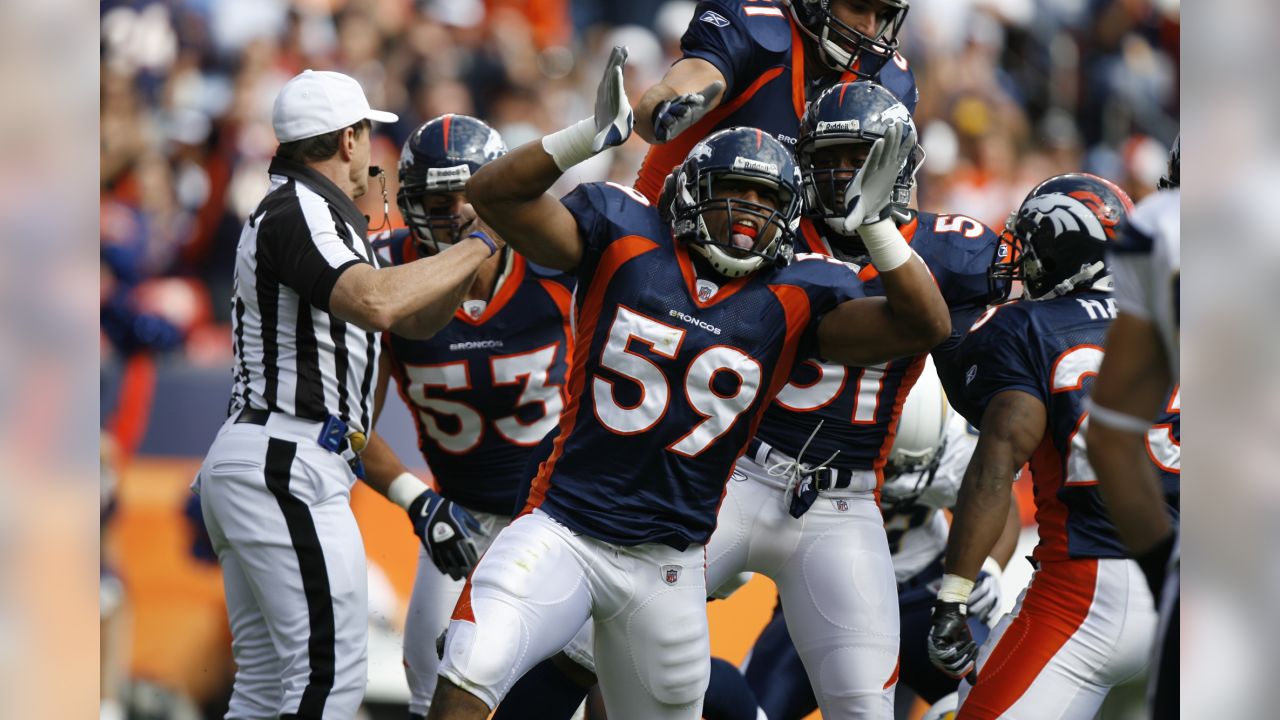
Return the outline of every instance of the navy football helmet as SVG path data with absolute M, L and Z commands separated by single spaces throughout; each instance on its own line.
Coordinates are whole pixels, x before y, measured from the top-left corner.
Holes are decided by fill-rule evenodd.
M 1167 173 L 1157 182 L 1157 188 L 1162 190 L 1167 189 L 1180 188 L 1180 132 L 1174 142 L 1169 154 Z
M 844 205 L 844 193 L 860 167 L 819 167 L 816 157 L 818 151 L 840 145 L 865 146 L 864 155 L 875 141 L 883 137 L 892 122 L 912 122 L 909 111 L 892 93 L 877 84 L 867 81 L 838 84 L 827 89 L 809 104 L 801 121 L 797 149 L 805 196 L 805 214 L 815 220 L 824 220 L 827 228 L 839 235 L 843 233 L 843 222 L 848 210 Z M 898 222 L 907 222 L 910 216 L 908 209 L 916 174 L 924 158 L 923 148 L 918 144 L 896 181 L 891 200 L 891 211 Z
M 816 43 L 819 57 L 832 70 L 852 72 L 862 79 L 873 79 L 897 50 L 899 33 L 909 9 L 910 0 L 878 0 L 886 9 L 877 17 L 875 36 L 869 36 L 837 19 L 831 11 L 831 5 L 841 0 L 790 0 L 789 4 L 795 21 L 809 38 Z
M 1109 181 L 1093 175 L 1080 173 L 1059 175 L 1044 181 L 1030 192 L 1019 208 L 1009 216 L 999 242 L 988 274 L 994 293 L 996 286 L 1013 280 L 1023 280 L 1026 295 L 1033 300 L 1045 300 L 1064 295 L 1078 289 L 1097 286 L 1108 276 L 1105 260 L 1106 244 L 1114 240 L 1117 226 L 1133 208 L 1132 202 L 1125 192 Z
M 426 201 L 428 195 L 458 193 L 463 192 L 467 181 L 480 167 L 506 153 L 507 148 L 499 133 L 482 121 L 466 115 L 448 114 L 428 121 L 415 130 L 404 144 L 399 161 L 399 187 L 396 197 L 398 207 L 416 240 L 435 253 L 458 241 L 463 225 L 462 218 L 454 206 L 430 207 Z
M 735 127 L 716 132 L 694 146 L 683 163 L 676 171 L 670 194 L 670 212 L 674 235 L 708 259 L 715 270 L 728 278 L 743 277 L 767 263 L 784 264 L 790 257 L 802 207 L 799 171 L 789 150 L 771 135 L 755 128 Z M 777 208 L 740 197 L 722 197 L 725 187 L 734 184 L 747 187 L 756 186 L 776 199 Z M 724 212 L 723 227 L 708 227 L 706 214 Z

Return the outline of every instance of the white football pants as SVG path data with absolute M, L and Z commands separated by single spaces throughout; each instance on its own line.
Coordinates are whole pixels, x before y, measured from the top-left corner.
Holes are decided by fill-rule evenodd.
M 872 491 L 825 490 L 799 520 L 788 514 L 785 481 L 771 476 L 751 457 L 740 458 L 719 511 L 716 529 L 707 546 L 707 587 L 714 590 L 745 571 L 762 573 L 776 581 L 790 635 L 803 663 L 825 720 L 853 718 L 892 718 L 899 657 L 899 613 L 894 570 L 881 513 Z
M 562 649 L 589 618 L 593 621 L 596 670 L 610 720 L 697 720 L 710 674 L 708 629 L 705 609 L 704 556 L 702 545 L 679 551 L 664 545 L 617 546 L 574 533 L 537 509 L 502 530 L 476 568 L 451 618 L 440 674 L 493 708 L 528 669 Z
M 406 676 L 411 694 L 409 706 L 411 714 L 427 715 L 436 686 L 440 662 L 436 649 L 436 641 L 448 626 L 451 614 L 465 585 L 465 580 L 454 580 L 435 566 L 425 548 L 420 546 L 417 571 L 405 623 L 404 660 Z M 477 511 L 469 511 L 481 525 L 481 530 L 473 535 L 478 553 L 482 555 L 487 551 L 500 530 L 510 524 L 511 518 Z
M 302 718 L 348 720 L 358 711 L 367 683 L 367 632 L 368 628 L 366 560 L 361 535 L 350 507 L 350 487 L 356 479 L 345 460 L 317 445 L 321 425 L 273 412 L 266 426 L 225 422 L 200 468 L 195 487 L 201 498 L 203 516 L 222 568 L 234 657 L 237 667 L 227 718 L 265 720 L 288 714 Z

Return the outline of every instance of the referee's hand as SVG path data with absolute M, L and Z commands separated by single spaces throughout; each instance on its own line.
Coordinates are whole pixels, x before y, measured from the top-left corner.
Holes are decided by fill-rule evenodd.
M 459 237 L 465 238 L 476 232 L 484 232 L 494 243 L 498 251 L 507 245 L 502 238 L 479 217 L 470 203 L 465 203 L 459 213 L 462 219 L 463 225 Z
M 478 553 L 472 534 L 481 531 L 480 523 L 465 509 L 431 490 L 426 490 L 411 503 L 408 509 L 413 525 L 415 534 L 419 537 L 436 567 L 456 581 L 467 576 L 478 560 Z

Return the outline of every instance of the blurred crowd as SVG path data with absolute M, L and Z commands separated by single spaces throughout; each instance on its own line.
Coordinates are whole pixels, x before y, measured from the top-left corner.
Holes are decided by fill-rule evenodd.
M 242 223 L 266 191 L 267 167 L 276 145 L 270 122 L 273 97 L 287 79 L 306 68 L 340 70 L 360 80 L 373 106 L 398 112 L 399 124 L 375 127 L 374 163 L 393 171 L 404 139 L 421 121 L 449 112 L 473 114 L 495 126 L 513 147 L 586 116 L 609 48 L 628 45 L 627 90 L 635 101 L 679 55 L 679 38 L 695 12 L 692 0 L 133 0 L 105 0 L 101 5 L 101 320 L 104 358 L 151 351 L 205 366 L 226 366 L 232 357 L 227 321 L 235 247 Z M 1179 0 L 913 0 L 901 44 L 922 92 L 916 120 L 928 156 L 918 177 L 918 205 L 931 210 L 965 213 L 997 228 L 1035 182 L 1057 173 L 1082 169 L 1116 180 L 1137 200 L 1151 190 L 1165 167 L 1167 147 L 1179 129 Z M 635 135 L 622 149 L 578 166 L 563 179 L 564 191 L 578 182 L 605 179 L 631 185 L 647 146 Z M 376 182 L 360 203 L 374 228 L 385 220 L 383 198 Z M 390 172 L 386 192 L 394 198 L 396 173 Z M 401 224 L 392 202 L 389 223 Z

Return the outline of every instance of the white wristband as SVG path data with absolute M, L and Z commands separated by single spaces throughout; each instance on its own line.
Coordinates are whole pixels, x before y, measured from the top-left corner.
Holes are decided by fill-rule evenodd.
M 387 498 L 407 511 L 414 500 L 430 488 L 416 476 L 408 472 L 404 472 L 395 478 L 388 487 Z
M 1150 421 L 1099 405 L 1091 397 L 1086 399 L 1086 408 L 1089 412 L 1091 420 L 1094 424 L 1101 425 L 1117 430 L 1146 435 L 1152 424 Z
M 976 582 L 953 574 L 945 574 L 942 579 L 941 585 L 937 596 L 938 600 L 945 602 L 953 602 L 966 605 Z
M 562 172 L 566 171 L 571 167 L 594 156 L 592 146 L 596 131 L 595 121 L 592 116 L 542 138 L 542 146 Z
M 879 272 L 887 272 L 897 268 L 909 261 L 913 253 L 891 216 L 874 223 L 861 225 L 858 229 L 858 233 L 868 251 L 871 261 Z
M 1002 577 L 1003 569 L 997 560 L 989 556 L 984 561 L 982 568 L 982 570 L 998 580 Z

